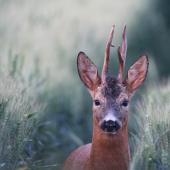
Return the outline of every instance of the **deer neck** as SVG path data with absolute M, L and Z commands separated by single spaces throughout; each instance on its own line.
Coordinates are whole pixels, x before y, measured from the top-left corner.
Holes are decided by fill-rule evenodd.
M 127 131 L 128 119 L 128 117 L 124 124 L 123 128 L 114 135 L 111 135 L 105 134 L 97 124 L 97 123 L 93 117 L 94 121 L 93 135 L 92 142 L 92 146 L 90 156 L 90 169 L 94 170 L 107 169 L 107 170 L 114 169 L 124 170 L 128 169 L 130 160 L 130 155 L 128 143 L 128 135 Z

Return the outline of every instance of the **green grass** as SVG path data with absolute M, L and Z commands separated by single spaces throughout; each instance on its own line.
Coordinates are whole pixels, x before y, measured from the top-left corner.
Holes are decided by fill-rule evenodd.
M 170 169 L 170 104 L 169 106 L 170 100 L 170 80 L 164 81 L 160 84 L 156 86 L 151 84 L 147 91 L 147 96 L 146 93 L 143 97 L 144 99 L 142 104 L 140 102 L 138 112 L 139 114 L 137 118 L 138 126 L 137 135 L 134 135 L 134 153 L 132 154 L 132 158 L 131 169 L 151 170 L 160 169 L 158 170 L 165 169 Z
M 30 169 L 35 169 L 36 163 L 32 159 L 36 153 L 35 150 L 33 153 L 34 148 L 31 146 L 35 143 L 34 138 L 34 134 L 39 126 L 42 120 L 44 105 L 43 100 L 37 99 L 41 93 L 42 86 L 44 86 L 37 72 L 33 71 L 30 75 L 28 81 L 22 74 L 22 66 L 24 63 L 22 59 L 18 55 L 14 56 L 9 52 L 8 60 L 0 59 L 0 121 L 0 169 L 9 170 L 13 170 L 20 167 L 27 167 Z

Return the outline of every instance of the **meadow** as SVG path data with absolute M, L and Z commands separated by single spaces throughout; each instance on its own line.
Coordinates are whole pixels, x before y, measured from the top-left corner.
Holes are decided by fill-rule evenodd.
M 99 74 L 102 68 L 105 48 L 112 24 L 116 25 L 113 43 L 116 47 L 111 49 L 109 70 L 108 75 L 112 75 L 117 76 L 118 68 L 118 58 L 116 52 L 116 48 L 121 42 L 121 34 L 124 23 L 127 23 L 127 33 L 128 47 L 125 74 L 127 70 L 141 54 L 147 54 L 149 58 L 149 69 L 147 78 L 143 86 L 136 92 L 131 104 L 129 125 L 128 129 L 129 135 L 129 140 L 132 156 L 132 164 L 131 169 L 166 169 L 170 168 L 169 161 L 170 157 L 169 110 L 169 102 L 170 82 L 168 77 L 170 73 L 169 65 L 170 59 L 170 52 L 169 48 L 170 40 L 170 17 L 169 2 L 138 0 L 140 1 L 131 0 L 127 2 L 121 0 L 117 2 L 109 0 L 105 2 L 101 0 L 73 0 L 69 1 L 41 0 L 0 0 L 0 169 L 18 169 L 22 167 L 29 169 L 61 169 L 65 160 L 71 152 L 81 145 L 91 142 L 93 125 L 92 114 L 92 100 L 87 90 L 81 82 L 78 76 L 76 62 L 79 51 L 84 51 L 99 69 Z

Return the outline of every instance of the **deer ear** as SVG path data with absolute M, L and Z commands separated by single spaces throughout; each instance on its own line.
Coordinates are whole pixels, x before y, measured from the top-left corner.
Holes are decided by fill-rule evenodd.
M 127 74 L 123 81 L 126 85 L 128 89 L 129 92 L 132 93 L 138 88 L 141 86 L 145 79 L 147 74 L 149 63 L 148 64 L 148 59 L 147 55 L 142 55 L 129 69 Z
M 90 59 L 86 56 L 84 52 L 80 52 L 78 55 L 77 62 L 78 72 L 81 80 L 84 84 L 89 90 L 91 94 L 92 96 L 92 94 L 96 88 L 97 86 L 100 82 L 100 76 L 98 75 L 98 71 L 96 67 Z

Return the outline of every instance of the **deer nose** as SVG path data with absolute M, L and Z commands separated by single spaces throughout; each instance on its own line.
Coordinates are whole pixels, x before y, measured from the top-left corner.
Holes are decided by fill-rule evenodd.
M 103 131 L 108 132 L 115 132 L 119 130 L 120 128 L 120 127 L 117 121 L 109 120 L 108 121 L 104 121 L 104 122 L 101 127 Z

